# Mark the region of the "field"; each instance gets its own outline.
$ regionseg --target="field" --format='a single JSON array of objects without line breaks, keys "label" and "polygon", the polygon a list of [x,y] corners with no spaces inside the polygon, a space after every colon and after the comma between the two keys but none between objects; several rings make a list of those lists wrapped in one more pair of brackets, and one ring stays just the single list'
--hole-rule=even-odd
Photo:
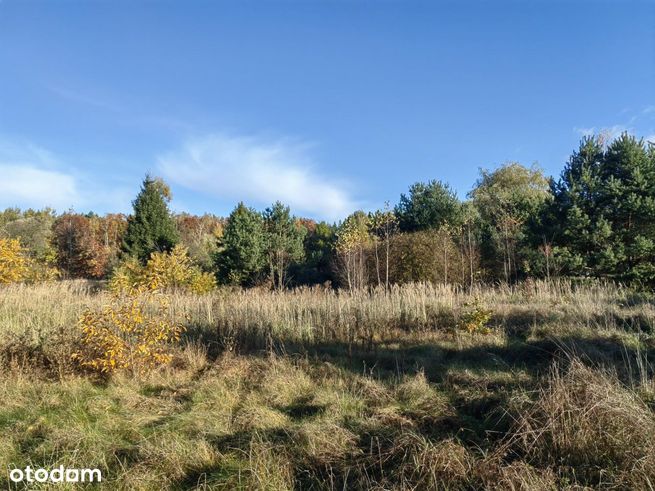
[{"label": "field", "polygon": [[[171,318],[187,327],[170,365],[139,376],[124,374],[101,378],[81,371],[71,359],[79,336],[77,321],[85,308],[110,304],[111,298],[99,285],[85,282],[61,282],[37,286],[13,286],[0,289],[0,467],[97,467],[103,471],[102,489],[507,489],[655,489],[655,380],[651,363],[655,356],[655,304],[651,295],[604,283],[575,286],[568,282],[530,282],[511,287],[482,287],[473,291],[413,284],[384,291],[346,293],[314,288],[284,292],[221,290],[206,296],[169,293]],[[469,333],[457,328],[462,316],[478,305],[490,310],[489,333]],[[5,471],[0,476],[0,487],[14,489]]]}]

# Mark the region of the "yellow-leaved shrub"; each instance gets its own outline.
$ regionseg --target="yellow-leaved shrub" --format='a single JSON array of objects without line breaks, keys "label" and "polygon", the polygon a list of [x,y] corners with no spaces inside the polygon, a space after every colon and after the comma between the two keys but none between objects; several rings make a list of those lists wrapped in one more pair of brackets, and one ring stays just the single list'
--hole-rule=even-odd
[{"label": "yellow-leaved shrub", "polygon": [[172,357],[170,350],[173,343],[178,341],[185,327],[171,321],[168,310],[168,301],[164,295],[141,288],[122,295],[115,295],[111,304],[103,307],[99,310],[88,309],[82,315],[79,322],[81,330],[80,349],[72,356],[81,366],[105,373],[126,369],[136,373],[141,373],[156,366],[168,363]]},{"label": "yellow-leaved shrub", "polygon": [[491,331],[488,324],[493,314],[492,310],[485,307],[478,301],[473,301],[475,302],[465,304],[466,310],[461,315],[457,324],[458,328],[471,334],[489,334]]},{"label": "yellow-leaved shrub", "polygon": [[204,272],[194,265],[185,247],[178,245],[169,252],[157,252],[153,253],[145,266],[141,266],[135,259],[129,259],[123,262],[114,272],[109,282],[110,289],[115,292],[125,292],[134,287],[141,287],[151,290],[181,289],[201,294],[209,292],[216,288],[216,280],[212,274]]},{"label": "yellow-leaved shrub", "polygon": [[0,284],[7,284],[22,281],[27,271],[27,259],[23,252],[20,242],[16,239],[0,239]]},{"label": "yellow-leaved shrub", "polygon": [[23,282],[33,283],[43,281],[55,280],[58,276],[58,271],[47,263],[43,262],[39,262],[30,257],[27,250],[21,245],[19,239],[5,239],[0,239],[0,284],[5,284]]}]

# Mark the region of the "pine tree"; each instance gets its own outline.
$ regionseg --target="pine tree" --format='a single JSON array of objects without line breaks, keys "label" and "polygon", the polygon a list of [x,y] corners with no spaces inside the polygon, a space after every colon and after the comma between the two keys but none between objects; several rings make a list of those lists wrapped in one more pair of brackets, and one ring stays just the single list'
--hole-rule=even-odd
[{"label": "pine tree", "polygon": [[573,154],[554,190],[555,197],[552,214],[558,243],[568,261],[568,273],[610,277],[625,281],[655,282],[655,160],[652,149],[647,149],[644,142],[624,133],[605,149],[601,137],[590,137],[582,140],[579,151]]},{"label": "pine tree", "polygon": [[269,278],[273,286],[279,290],[286,285],[286,274],[290,264],[303,258],[304,254],[303,241],[306,234],[306,228],[296,224],[296,220],[291,216],[289,208],[278,201],[265,210],[263,217],[265,230],[265,245],[269,271]]},{"label": "pine tree", "polygon": [[602,211],[598,205],[598,194],[602,186],[600,170],[604,157],[603,143],[601,137],[586,137],[581,141],[578,151],[573,153],[561,175],[560,180],[552,185],[554,200],[548,212],[549,216],[544,223],[549,229],[548,236],[552,236],[560,254],[567,274],[584,275],[596,274],[602,261],[602,250],[606,248],[610,233],[602,217]]},{"label": "pine tree", "polygon": [[229,216],[221,242],[221,250],[216,254],[215,261],[218,279],[220,283],[247,286],[256,282],[265,264],[265,250],[264,227],[261,215],[251,208],[246,207],[243,203],[239,203]]},{"label": "pine tree", "polygon": [[621,279],[632,280],[655,281],[655,198],[655,167],[643,141],[624,133],[608,146],[600,173],[604,184],[599,192],[599,206],[603,208],[604,214],[613,232],[613,238],[611,242],[612,260],[608,265],[614,275]]},{"label": "pine tree", "polygon": [[170,251],[178,243],[178,234],[174,220],[171,215],[167,204],[170,200],[170,191],[167,185],[160,179],[155,179],[148,175],[143,181],[141,191],[133,202],[134,213],[128,219],[127,228],[123,242],[123,251],[128,255],[136,258],[144,265],[153,252],[159,252]]},{"label": "pine tree", "polygon": [[461,223],[461,204],[455,193],[448,184],[434,180],[427,183],[414,183],[409,190],[409,195],[401,194],[400,201],[394,210],[401,231],[410,232],[423,230],[438,229],[445,224],[456,226]]}]

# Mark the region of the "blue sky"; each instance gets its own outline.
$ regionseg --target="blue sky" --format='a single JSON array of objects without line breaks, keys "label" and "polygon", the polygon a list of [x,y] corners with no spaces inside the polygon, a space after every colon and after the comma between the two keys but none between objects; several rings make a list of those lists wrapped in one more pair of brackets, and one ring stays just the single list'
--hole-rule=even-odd
[{"label": "blue sky", "polygon": [[463,198],[477,179],[479,167],[493,168],[505,162],[538,163],[550,176],[558,174],[583,133],[604,132],[614,135],[624,130],[655,140],[655,2],[611,1],[430,1],[278,1],[73,2],[0,0],[0,208],[11,206],[127,212],[146,171],[163,176],[173,188],[173,209],[226,215],[240,199],[260,209],[277,199],[287,202],[298,215],[335,220],[358,208],[369,209],[395,202],[412,182],[436,178],[449,182]]}]

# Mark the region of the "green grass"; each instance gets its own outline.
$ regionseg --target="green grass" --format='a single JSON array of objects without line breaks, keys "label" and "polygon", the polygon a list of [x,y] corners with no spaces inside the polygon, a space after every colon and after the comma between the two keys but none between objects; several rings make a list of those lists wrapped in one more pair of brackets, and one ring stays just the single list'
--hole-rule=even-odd
[{"label": "green grass", "polygon": [[[469,293],[414,285],[391,293],[340,295],[321,291],[274,294],[262,292],[220,292],[207,298],[172,294],[172,314],[190,329],[170,365],[140,377],[121,374],[101,379],[79,372],[70,361],[76,334],[75,320],[84,306],[99,306],[108,300],[104,292],[94,293],[80,284],[22,287],[0,291],[0,314],[2,377],[0,384],[0,467],[100,467],[105,480],[100,489],[554,489],[587,487],[603,489],[655,488],[655,383],[650,362],[655,356],[652,327],[655,318],[652,298],[609,286],[534,285]],[[458,313],[473,295],[494,311],[490,335],[469,335],[452,331]],[[22,489],[9,482],[8,472],[1,472],[0,488]],[[36,327],[42,334],[29,336]]]}]

